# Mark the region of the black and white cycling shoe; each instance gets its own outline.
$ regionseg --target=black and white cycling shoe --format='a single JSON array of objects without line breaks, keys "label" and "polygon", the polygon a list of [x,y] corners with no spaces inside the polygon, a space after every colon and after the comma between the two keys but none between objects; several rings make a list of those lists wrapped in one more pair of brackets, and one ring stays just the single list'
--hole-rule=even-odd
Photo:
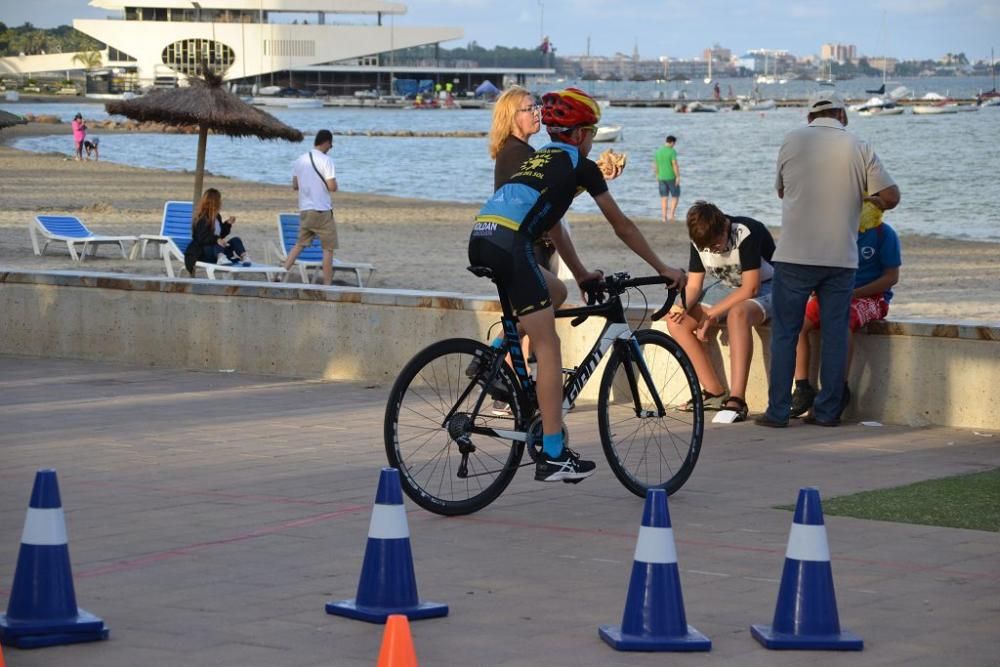
[{"label": "black and white cycling shoe", "polygon": [[594,462],[580,459],[578,454],[565,447],[559,457],[548,456],[543,453],[537,462],[535,477],[536,481],[549,482],[563,481],[568,482],[578,482],[590,476],[595,472],[596,466]]}]

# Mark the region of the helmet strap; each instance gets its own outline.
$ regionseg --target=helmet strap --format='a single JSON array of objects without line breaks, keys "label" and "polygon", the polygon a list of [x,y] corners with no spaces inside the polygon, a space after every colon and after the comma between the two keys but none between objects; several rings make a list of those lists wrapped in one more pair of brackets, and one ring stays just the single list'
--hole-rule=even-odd
[{"label": "helmet strap", "polygon": [[551,139],[574,146],[579,146],[582,142],[579,138],[579,134],[577,134],[577,139],[574,140],[575,131],[580,128],[572,128],[568,129],[558,128],[562,131],[556,132],[552,131],[554,128],[548,130]]}]

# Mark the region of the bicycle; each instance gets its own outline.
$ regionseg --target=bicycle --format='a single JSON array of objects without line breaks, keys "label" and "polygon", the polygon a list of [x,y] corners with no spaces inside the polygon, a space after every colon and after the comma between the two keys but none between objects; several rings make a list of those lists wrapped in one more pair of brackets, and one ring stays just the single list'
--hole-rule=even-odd
[{"label": "bicycle", "polygon": [[[442,340],[423,349],[403,368],[390,393],[383,426],[388,463],[399,470],[402,486],[407,495],[422,508],[441,515],[466,515],[488,506],[509,485],[520,466],[533,464],[541,452],[542,429],[533,379],[523,355],[517,328],[505,290],[497,283],[503,314],[501,320],[503,339],[498,348],[464,337]],[[626,272],[610,275],[588,292],[587,305],[556,310],[556,318],[573,318],[573,327],[594,315],[607,320],[598,339],[578,367],[564,369],[563,416],[570,410],[608,350],[612,350],[599,387],[597,410],[602,447],[613,473],[628,490],[643,498],[649,488],[662,488],[672,495],[688,480],[698,459],[704,428],[704,407],[697,377],[688,356],[670,336],[650,329],[630,330],[621,297],[628,290],[668,282],[661,276],[632,279]],[[652,317],[659,320],[671,307],[679,291],[670,289],[665,303]],[[508,404],[509,412],[489,410],[488,398]],[[494,278],[487,267],[468,267],[476,276]],[[520,463],[526,447],[531,461]],[[570,441],[564,424],[564,443]],[[690,412],[676,409],[687,404]]]}]

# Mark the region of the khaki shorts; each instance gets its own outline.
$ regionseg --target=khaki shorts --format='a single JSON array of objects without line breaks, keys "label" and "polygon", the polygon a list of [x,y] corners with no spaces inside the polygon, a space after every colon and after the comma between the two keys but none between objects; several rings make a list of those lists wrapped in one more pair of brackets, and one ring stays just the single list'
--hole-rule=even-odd
[{"label": "khaki shorts", "polygon": [[322,211],[309,210],[300,212],[300,227],[297,244],[308,247],[314,237],[318,237],[323,250],[333,251],[338,248],[338,238],[333,211]]}]

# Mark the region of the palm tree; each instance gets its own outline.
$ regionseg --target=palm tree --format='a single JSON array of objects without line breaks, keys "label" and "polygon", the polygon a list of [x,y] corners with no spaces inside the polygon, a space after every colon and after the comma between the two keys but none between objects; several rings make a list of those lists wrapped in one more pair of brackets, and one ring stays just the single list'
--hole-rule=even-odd
[{"label": "palm tree", "polygon": [[102,55],[100,51],[94,50],[77,52],[72,59],[73,62],[79,62],[85,70],[90,70],[98,68],[102,65]]}]

